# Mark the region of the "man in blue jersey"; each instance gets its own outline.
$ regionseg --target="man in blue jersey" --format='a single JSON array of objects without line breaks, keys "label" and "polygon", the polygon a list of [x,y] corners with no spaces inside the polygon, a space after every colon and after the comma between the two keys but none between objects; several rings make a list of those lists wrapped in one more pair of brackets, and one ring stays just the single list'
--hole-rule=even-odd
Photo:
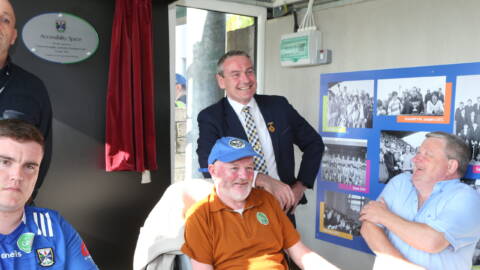
[{"label": "man in blue jersey", "polygon": [[39,172],[39,168],[44,152],[44,139],[39,130],[33,126],[20,120],[12,119],[0,120],[0,269],[54,269],[81,270],[98,269],[91,257],[84,243],[74,228],[55,211],[49,209],[26,206],[27,201],[32,194]]}]

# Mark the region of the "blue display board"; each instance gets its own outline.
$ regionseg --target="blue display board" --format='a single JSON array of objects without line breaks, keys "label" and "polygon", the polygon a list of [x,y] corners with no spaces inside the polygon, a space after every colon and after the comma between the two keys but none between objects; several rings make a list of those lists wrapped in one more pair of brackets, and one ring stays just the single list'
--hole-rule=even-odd
[{"label": "blue display board", "polygon": [[412,170],[410,159],[423,140],[426,132],[441,131],[457,134],[467,142],[472,150],[472,158],[465,178],[472,179],[480,178],[480,63],[459,64],[379,70],[326,74],[321,74],[319,129],[326,145],[326,149],[317,181],[317,199],[316,238],[366,252],[371,252],[360,234],[359,210],[370,200],[375,200],[389,179],[397,174]]}]

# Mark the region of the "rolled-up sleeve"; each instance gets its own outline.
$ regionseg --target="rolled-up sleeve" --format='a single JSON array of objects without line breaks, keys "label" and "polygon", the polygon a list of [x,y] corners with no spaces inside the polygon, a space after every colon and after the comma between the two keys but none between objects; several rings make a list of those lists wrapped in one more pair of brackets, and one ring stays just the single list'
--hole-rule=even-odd
[{"label": "rolled-up sleeve", "polygon": [[455,251],[463,247],[471,244],[477,240],[480,233],[480,215],[476,214],[480,206],[480,195],[475,191],[465,187],[465,191],[456,193],[453,197],[440,208],[431,209],[431,212],[427,213],[425,220],[425,223],[437,231],[444,233],[445,238],[451,245]]}]

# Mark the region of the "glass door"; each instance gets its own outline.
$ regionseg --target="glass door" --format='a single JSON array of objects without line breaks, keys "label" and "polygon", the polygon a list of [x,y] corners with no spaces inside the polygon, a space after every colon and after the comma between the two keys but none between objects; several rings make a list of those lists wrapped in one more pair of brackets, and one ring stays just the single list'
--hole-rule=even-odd
[{"label": "glass door", "polygon": [[215,76],[216,72],[216,64],[219,58],[227,51],[234,49],[247,51],[251,56],[256,67],[259,92],[262,92],[263,78],[263,60],[264,28],[266,17],[266,8],[209,0],[195,0],[193,1],[177,1],[169,6],[170,36],[170,69],[172,106],[171,115],[172,182],[201,178],[196,151],[198,135],[197,115],[204,108],[216,102],[224,96],[224,91],[218,88]]}]

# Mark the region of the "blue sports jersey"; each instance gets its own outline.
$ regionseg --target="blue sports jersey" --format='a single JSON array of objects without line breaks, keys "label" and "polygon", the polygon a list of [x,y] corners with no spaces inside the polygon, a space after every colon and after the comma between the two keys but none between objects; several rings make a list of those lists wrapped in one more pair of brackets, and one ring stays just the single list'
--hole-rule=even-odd
[{"label": "blue sports jersey", "polygon": [[7,235],[0,234],[0,269],[5,270],[18,269],[22,270],[47,269],[83,270],[98,269],[79,235],[73,227],[55,211],[49,209],[26,206],[24,214],[23,221],[11,234]]}]

